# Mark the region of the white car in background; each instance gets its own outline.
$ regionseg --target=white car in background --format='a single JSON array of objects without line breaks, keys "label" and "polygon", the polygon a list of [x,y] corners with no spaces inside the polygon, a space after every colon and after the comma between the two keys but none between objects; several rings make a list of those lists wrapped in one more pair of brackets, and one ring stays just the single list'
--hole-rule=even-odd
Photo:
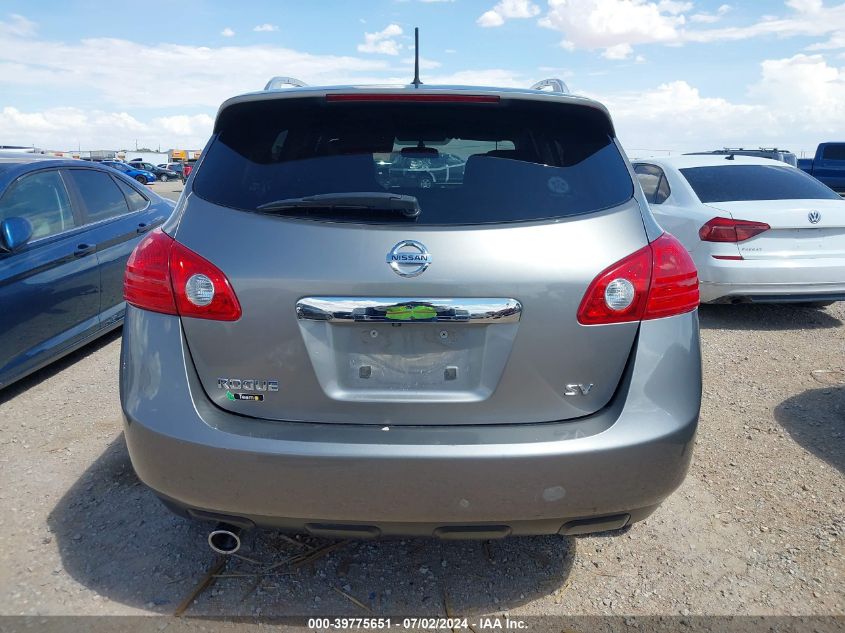
[{"label": "white car in background", "polygon": [[678,238],[690,253],[698,267],[702,302],[801,302],[823,304],[845,299],[845,201],[828,187],[796,168],[774,160],[730,155],[687,155],[633,160],[633,164],[653,214],[664,229]]}]

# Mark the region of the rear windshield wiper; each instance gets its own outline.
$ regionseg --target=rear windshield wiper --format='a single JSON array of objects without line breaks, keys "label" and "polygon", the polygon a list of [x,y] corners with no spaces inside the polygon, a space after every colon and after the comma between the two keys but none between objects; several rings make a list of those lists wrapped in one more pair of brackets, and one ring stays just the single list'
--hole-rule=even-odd
[{"label": "rear windshield wiper", "polygon": [[395,194],[383,192],[350,192],[321,194],[303,197],[282,199],[262,204],[256,208],[260,212],[295,213],[302,210],[319,213],[328,212],[344,211],[362,212],[371,211],[381,213],[397,214],[404,218],[413,220],[419,216],[421,211],[417,198],[413,196]]}]

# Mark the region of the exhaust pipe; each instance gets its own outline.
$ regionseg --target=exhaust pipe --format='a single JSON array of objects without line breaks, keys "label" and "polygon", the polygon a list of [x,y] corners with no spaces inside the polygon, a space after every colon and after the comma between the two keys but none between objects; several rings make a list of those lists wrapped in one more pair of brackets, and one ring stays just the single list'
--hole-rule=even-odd
[{"label": "exhaust pipe", "polygon": [[211,549],[215,552],[222,555],[230,555],[235,553],[241,548],[241,542],[240,538],[241,528],[227,523],[220,523],[208,534],[208,542]]}]

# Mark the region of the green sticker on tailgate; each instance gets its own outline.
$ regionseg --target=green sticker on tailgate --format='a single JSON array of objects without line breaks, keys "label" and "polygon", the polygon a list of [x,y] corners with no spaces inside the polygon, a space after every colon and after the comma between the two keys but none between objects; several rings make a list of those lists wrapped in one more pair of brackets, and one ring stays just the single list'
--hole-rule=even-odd
[{"label": "green sticker on tailgate", "polygon": [[386,318],[390,320],[402,321],[423,320],[431,320],[436,318],[436,310],[433,306],[425,305],[400,305],[396,306],[391,306],[386,309]]}]

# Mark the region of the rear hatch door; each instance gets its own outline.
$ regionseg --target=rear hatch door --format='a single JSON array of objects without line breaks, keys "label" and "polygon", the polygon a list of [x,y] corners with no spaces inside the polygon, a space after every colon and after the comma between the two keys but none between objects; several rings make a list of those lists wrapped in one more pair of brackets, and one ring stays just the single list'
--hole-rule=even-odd
[{"label": "rear hatch door", "polygon": [[[618,386],[637,334],[637,322],[583,327],[575,316],[589,283],[605,268],[648,244],[631,177],[605,111],[575,102],[527,101],[476,103],[326,103],[322,100],[281,99],[234,105],[219,116],[214,138],[199,168],[176,239],[218,266],[227,276],[242,306],[242,317],[233,323],[183,317],[183,327],[191,357],[208,396],[222,409],[273,420],[394,425],[525,423],[570,419],[593,413],[606,405]],[[378,165],[396,154],[432,158],[451,153],[466,161],[465,174],[448,182],[422,183],[392,180]],[[415,220],[360,208],[299,208],[290,200],[350,192],[414,196],[422,212]],[[272,209],[279,199],[295,208]]]}]

